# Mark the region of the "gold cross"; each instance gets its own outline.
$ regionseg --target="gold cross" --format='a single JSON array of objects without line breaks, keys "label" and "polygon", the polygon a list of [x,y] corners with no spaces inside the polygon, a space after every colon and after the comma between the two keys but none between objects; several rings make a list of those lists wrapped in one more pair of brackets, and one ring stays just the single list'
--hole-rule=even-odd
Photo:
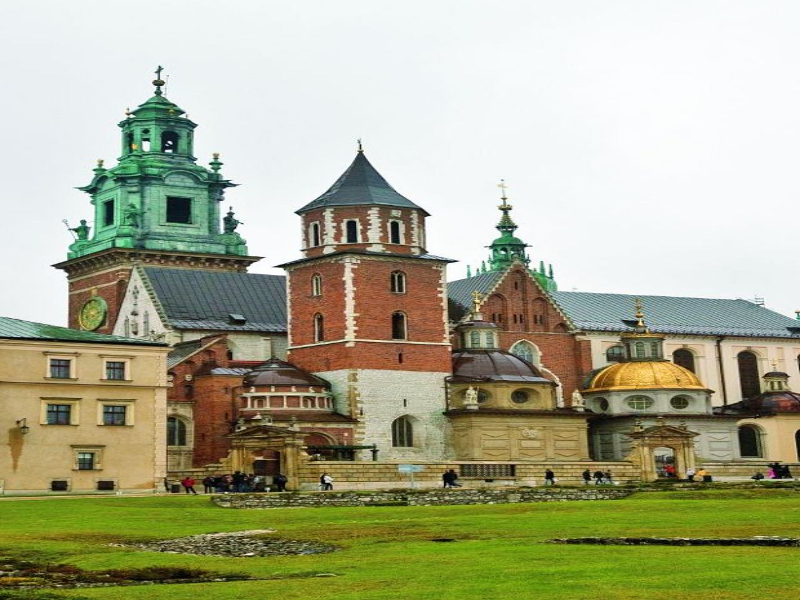
[{"label": "gold cross", "polygon": [[471,294],[473,299],[473,312],[477,313],[479,310],[480,304],[483,298],[483,296],[480,292],[476,290]]}]

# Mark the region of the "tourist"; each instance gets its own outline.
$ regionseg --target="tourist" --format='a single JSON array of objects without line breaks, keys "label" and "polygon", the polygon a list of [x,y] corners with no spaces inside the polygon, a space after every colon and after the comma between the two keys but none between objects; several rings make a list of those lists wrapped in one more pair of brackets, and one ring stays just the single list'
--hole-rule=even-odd
[{"label": "tourist", "polygon": [[773,468],[772,464],[769,464],[767,470],[767,478],[772,479],[778,478],[777,477],[777,475],[774,468]]},{"label": "tourist", "polygon": [[215,478],[211,476],[206,476],[202,481],[204,488],[204,493],[208,494],[209,493],[213,493],[215,490],[214,482],[215,484]]},{"label": "tourist", "polygon": [[545,485],[555,485],[556,481],[555,475],[553,471],[552,470],[548,468],[545,472]]},{"label": "tourist", "polygon": [[453,488],[457,487],[461,487],[461,484],[457,481],[459,477],[455,470],[449,469],[443,476],[445,484],[445,487]]},{"label": "tourist", "polygon": [[790,468],[788,465],[783,465],[781,470],[781,474],[782,478],[790,479],[794,479],[791,473]]},{"label": "tourist", "polygon": [[693,482],[695,481],[695,477],[697,473],[695,469],[692,467],[690,467],[686,469],[686,475],[689,482]]},{"label": "tourist", "polygon": [[775,479],[780,478],[780,474],[782,470],[782,465],[777,461],[768,464],[767,477],[771,479]]},{"label": "tourist", "polygon": [[190,494],[198,495],[194,488],[195,480],[189,476],[186,476],[181,482],[185,490],[185,494]]},{"label": "tourist", "polygon": [[246,479],[246,475],[238,470],[232,475],[233,489],[233,493],[238,493],[242,492]]},{"label": "tourist", "polygon": [[710,481],[710,477],[705,469],[701,468],[696,472],[696,476],[700,478],[700,481],[706,483]]},{"label": "tourist", "polygon": [[676,469],[674,465],[670,463],[665,466],[665,472],[668,478],[675,478],[676,476]]},{"label": "tourist", "polygon": [[322,489],[328,491],[333,490],[333,478],[327,473],[323,473],[321,478],[322,484]]},{"label": "tourist", "polygon": [[170,483],[167,477],[165,476],[163,479],[163,484],[166,493],[170,493],[171,489],[170,488]]},{"label": "tourist", "polygon": [[583,471],[582,476],[584,484],[585,485],[589,485],[591,481],[592,477],[591,471],[588,468]]},{"label": "tourist", "polygon": [[593,476],[595,480],[595,485],[601,485],[604,481],[604,475],[603,471],[599,470],[598,470],[594,472]]},{"label": "tourist", "polygon": [[288,482],[288,478],[282,473],[278,473],[274,478],[274,482],[276,486],[276,492],[287,492],[286,485]]},{"label": "tourist", "polygon": [[604,479],[606,484],[612,485],[613,483],[612,472],[611,474],[610,470],[606,470],[604,474]]}]

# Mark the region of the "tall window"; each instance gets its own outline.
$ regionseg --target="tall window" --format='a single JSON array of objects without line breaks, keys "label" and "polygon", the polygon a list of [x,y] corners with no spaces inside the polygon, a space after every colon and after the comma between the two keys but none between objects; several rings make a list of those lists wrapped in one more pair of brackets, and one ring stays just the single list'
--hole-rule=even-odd
[{"label": "tall window", "polygon": [[391,292],[396,293],[406,293],[406,275],[401,271],[395,271],[391,273],[390,282],[390,286]]},{"label": "tall window", "polygon": [[740,451],[741,456],[745,458],[763,458],[763,451],[761,441],[761,436],[759,430],[755,427],[751,425],[741,425],[738,430],[738,435]]},{"label": "tall window", "polygon": [[401,312],[396,312],[392,314],[392,339],[399,340],[403,340],[407,338],[407,319],[405,314]]},{"label": "tall window", "polygon": [[389,225],[390,235],[390,243],[395,244],[401,244],[400,223],[397,221],[391,221]]},{"label": "tall window", "polygon": [[47,404],[47,408],[46,421],[48,425],[67,425],[71,424],[71,413],[72,405]]},{"label": "tall window", "polygon": [[322,277],[318,274],[313,274],[311,282],[311,288],[312,288],[311,292],[312,296],[322,296]]},{"label": "tall window", "polygon": [[678,365],[687,369],[692,372],[695,372],[695,365],[694,354],[690,351],[686,349],[678,349],[673,352],[673,362]]},{"label": "tall window", "polygon": [[125,366],[127,365],[122,361],[106,361],[105,365],[106,377],[107,380],[117,380],[122,381],[126,379]]},{"label": "tall window", "polygon": [[636,342],[635,345],[635,352],[636,358],[645,358],[646,354],[645,353],[645,346],[643,342]]},{"label": "tall window", "polygon": [[479,348],[481,344],[480,343],[480,331],[475,330],[470,333],[470,348]]},{"label": "tall window", "polygon": [[748,399],[757,396],[761,392],[758,367],[758,360],[756,355],[749,351],[741,351],[737,357],[741,391],[743,399]]},{"label": "tall window", "polygon": [[346,243],[358,243],[358,222],[354,220],[347,220],[346,223]]},{"label": "tall window", "polygon": [[486,347],[489,348],[494,348],[495,346],[495,337],[493,332],[488,330],[485,334],[486,343]]},{"label": "tall window", "polygon": [[319,223],[312,223],[310,227],[310,244],[313,248],[321,245],[320,227]]},{"label": "tall window", "polygon": [[511,349],[511,353],[532,364],[538,364],[538,353],[533,345],[525,341],[520,341],[513,345]]},{"label": "tall window", "polygon": [[126,415],[127,407],[123,405],[103,405],[103,425],[110,426],[124,426],[126,423]]},{"label": "tall window", "polygon": [[393,421],[392,426],[392,447],[413,447],[413,428],[411,420],[407,416],[402,416]]},{"label": "tall window", "polygon": [[115,222],[115,201],[112,199],[103,202],[103,217],[102,221],[104,226],[112,226]]},{"label": "tall window", "polygon": [[71,359],[50,359],[50,366],[49,373],[51,378],[64,379],[69,379],[71,376]]},{"label": "tall window", "polygon": [[192,201],[190,198],[178,197],[167,197],[166,221],[171,223],[192,224]]},{"label": "tall window", "polygon": [[321,342],[325,340],[324,327],[324,317],[320,314],[316,314],[314,317],[314,342]]},{"label": "tall window", "polygon": [[186,431],[187,431],[186,424],[181,420],[175,417],[169,417],[167,421],[167,445],[172,446],[185,446],[187,438]]}]

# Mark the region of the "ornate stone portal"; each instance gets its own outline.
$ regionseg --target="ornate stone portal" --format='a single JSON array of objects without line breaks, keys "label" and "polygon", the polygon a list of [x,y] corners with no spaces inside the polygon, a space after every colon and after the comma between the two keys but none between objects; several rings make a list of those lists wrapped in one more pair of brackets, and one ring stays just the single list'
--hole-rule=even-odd
[{"label": "ornate stone portal", "polygon": [[627,434],[633,441],[632,452],[624,459],[639,465],[643,481],[653,481],[659,478],[655,460],[655,449],[660,448],[667,448],[673,451],[677,478],[685,478],[687,469],[696,467],[694,440],[699,434],[683,428],[664,424],[663,418],[659,418],[656,425],[646,428],[639,426],[633,431]]},{"label": "ornate stone portal", "polygon": [[223,462],[230,472],[240,471],[249,473],[253,471],[253,462],[262,459],[265,451],[271,451],[277,453],[279,457],[279,471],[288,478],[287,489],[292,490],[299,490],[299,471],[300,461],[305,460],[306,455],[303,450],[305,434],[294,427],[281,427],[270,425],[257,425],[237,431],[229,436],[232,443],[232,448],[227,458]]}]

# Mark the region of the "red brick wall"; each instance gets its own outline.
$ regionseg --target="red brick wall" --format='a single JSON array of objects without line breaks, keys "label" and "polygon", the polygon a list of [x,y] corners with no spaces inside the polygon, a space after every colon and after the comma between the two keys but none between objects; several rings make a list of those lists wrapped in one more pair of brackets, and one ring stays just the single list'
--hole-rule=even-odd
[{"label": "red brick wall", "polygon": [[80,329],[78,318],[79,313],[84,303],[93,296],[92,290],[96,289],[96,295],[104,299],[108,306],[108,313],[105,324],[95,331],[106,334],[112,333],[127,287],[130,278],[131,266],[121,266],[107,272],[100,273],[69,282],[68,313],[68,327],[76,329]]}]

